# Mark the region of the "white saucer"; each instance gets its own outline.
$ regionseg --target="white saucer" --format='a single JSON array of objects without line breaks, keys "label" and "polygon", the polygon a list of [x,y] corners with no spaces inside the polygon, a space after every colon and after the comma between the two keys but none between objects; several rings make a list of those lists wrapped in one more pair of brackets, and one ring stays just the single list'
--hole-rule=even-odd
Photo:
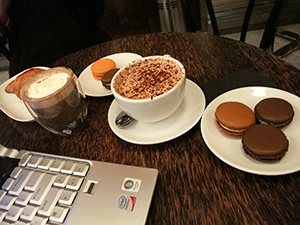
[{"label": "white saucer", "polygon": [[126,141],[131,143],[140,144],[155,144],[165,142],[173,139],[183,134],[189,130],[198,122],[201,117],[205,107],[205,98],[204,94],[198,85],[192,81],[187,79],[186,82],[186,90],[185,95],[181,104],[175,113],[168,118],[160,122],[148,123],[136,121],[131,125],[124,129],[117,128],[115,124],[115,119],[118,114],[122,111],[115,99],[110,106],[108,113],[108,121],[110,126],[112,130],[117,136]]},{"label": "white saucer", "polygon": [[[280,175],[292,173],[300,170],[300,150],[299,152],[300,141],[299,137],[300,131],[300,98],[292,94],[282,90],[266,87],[246,87],[233,90],[225,93],[213,100],[205,110],[201,123],[201,129],[203,138],[210,150],[220,159],[229,165],[240,170],[254,174],[265,175]],[[241,138],[230,137],[222,133],[218,128],[215,122],[215,118],[214,113],[218,105],[226,101],[239,101],[254,109],[255,105],[261,100],[270,97],[278,97],[286,100],[291,103],[294,109],[295,113],[293,121],[287,126],[282,129],[289,141],[289,148],[287,153],[280,161],[273,163],[260,162],[245,154],[241,142]]]},{"label": "white saucer", "polygon": [[[17,75],[18,76],[27,70],[24,70],[16,75],[5,82],[0,86],[0,109],[8,116],[13,119],[17,121],[24,122],[29,122],[34,120],[34,119],[27,109],[22,100],[17,97],[14,93],[7,93],[5,90],[6,86],[11,82],[16,79]],[[35,67],[37,68],[46,69],[50,69],[47,67]]]},{"label": "white saucer", "polygon": [[[79,77],[80,82],[86,95],[94,97],[98,97],[107,96],[112,94],[111,90],[104,88],[101,81],[94,78],[91,71],[91,67],[93,63],[83,70]],[[110,55],[102,58],[108,58],[114,60],[115,63],[117,68],[120,68],[137,59],[141,59],[143,57],[139,55],[134,53],[118,53],[116,54]]]}]

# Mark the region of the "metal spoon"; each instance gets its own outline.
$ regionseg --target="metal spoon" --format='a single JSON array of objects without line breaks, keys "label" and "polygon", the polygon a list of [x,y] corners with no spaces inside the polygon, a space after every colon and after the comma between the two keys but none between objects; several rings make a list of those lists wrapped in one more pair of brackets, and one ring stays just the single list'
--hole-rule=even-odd
[{"label": "metal spoon", "polygon": [[115,122],[115,123],[117,127],[122,129],[123,128],[127,127],[129,125],[134,121],[134,118],[130,117],[128,114],[123,111],[116,117]]}]

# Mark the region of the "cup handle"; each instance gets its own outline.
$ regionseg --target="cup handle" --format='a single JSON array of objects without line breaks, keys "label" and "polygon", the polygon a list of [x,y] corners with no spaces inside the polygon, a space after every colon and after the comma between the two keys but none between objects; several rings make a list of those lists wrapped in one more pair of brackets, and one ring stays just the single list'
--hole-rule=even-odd
[{"label": "cup handle", "polygon": [[80,81],[76,75],[74,75],[76,84],[77,87],[79,92],[83,98],[86,98],[86,96],[84,92],[83,88]]},{"label": "cup handle", "polygon": [[162,58],[173,58],[170,54],[166,54],[162,56],[164,57]]}]

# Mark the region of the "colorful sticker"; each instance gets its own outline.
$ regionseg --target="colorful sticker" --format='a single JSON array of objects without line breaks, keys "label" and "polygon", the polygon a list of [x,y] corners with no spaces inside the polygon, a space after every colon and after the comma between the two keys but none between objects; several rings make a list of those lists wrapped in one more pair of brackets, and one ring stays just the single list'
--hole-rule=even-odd
[{"label": "colorful sticker", "polygon": [[134,192],[138,192],[140,188],[141,184],[142,181],[138,179],[129,178],[125,178],[123,183],[122,186],[122,190],[127,191]]},{"label": "colorful sticker", "polygon": [[126,210],[132,212],[133,212],[137,199],[135,196],[127,195],[121,195],[118,200],[118,205],[120,209]]}]

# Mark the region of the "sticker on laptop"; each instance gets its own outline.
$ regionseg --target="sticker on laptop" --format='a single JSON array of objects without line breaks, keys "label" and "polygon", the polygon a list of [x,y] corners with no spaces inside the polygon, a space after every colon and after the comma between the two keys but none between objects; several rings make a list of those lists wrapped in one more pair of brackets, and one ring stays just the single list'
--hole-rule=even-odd
[{"label": "sticker on laptop", "polygon": [[133,212],[137,199],[135,196],[127,195],[121,195],[118,200],[118,205],[120,209],[125,210],[132,212]]},{"label": "sticker on laptop", "polygon": [[127,191],[134,192],[138,192],[140,188],[142,181],[138,179],[129,178],[125,178],[122,185],[122,190]]}]

